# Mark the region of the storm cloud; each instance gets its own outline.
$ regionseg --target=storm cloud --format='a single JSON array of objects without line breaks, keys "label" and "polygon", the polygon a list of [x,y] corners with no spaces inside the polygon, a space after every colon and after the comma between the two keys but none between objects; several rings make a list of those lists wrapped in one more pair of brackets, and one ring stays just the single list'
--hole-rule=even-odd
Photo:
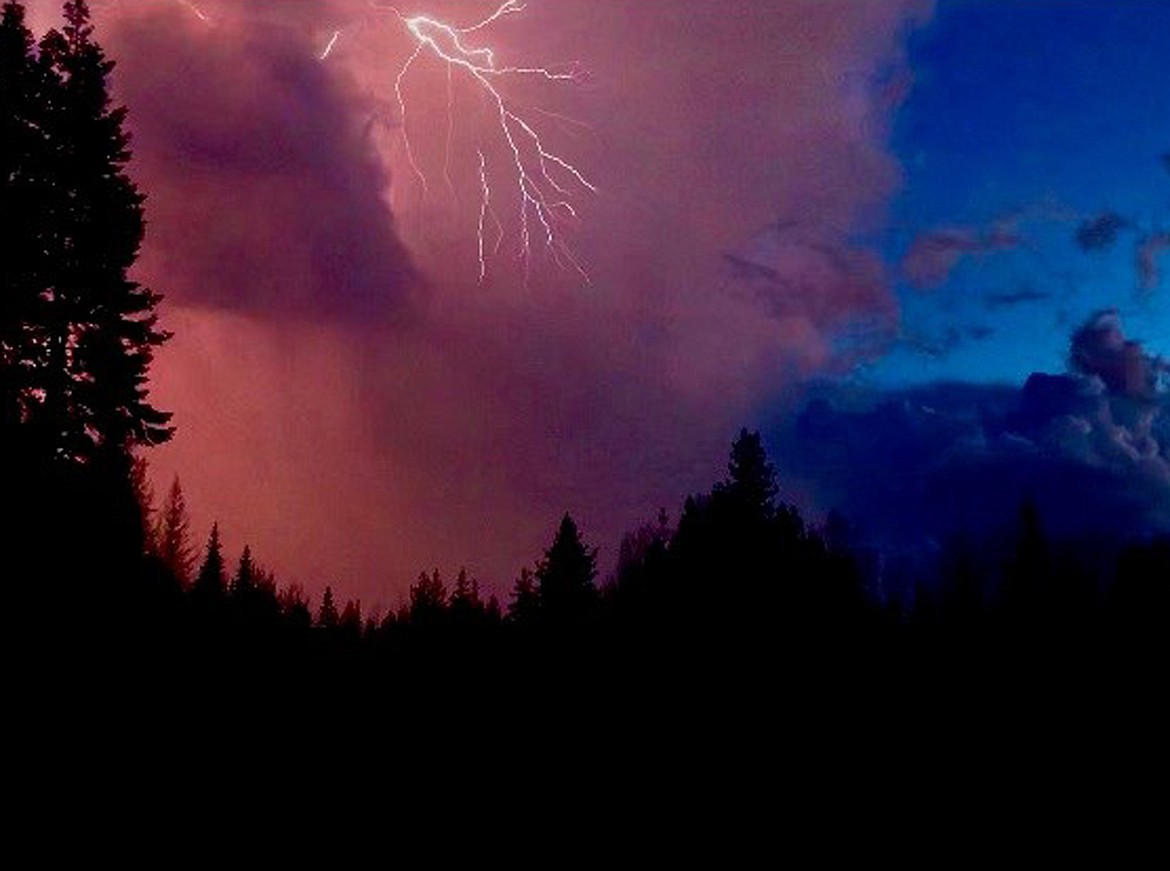
[{"label": "storm cloud", "polygon": [[[932,12],[927,2],[820,2],[545,0],[500,23],[490,36],[501,57],[520,62],[575,62],[589,74],[577,87],[517,93],[518,99],[574,118],[541,116],[542,131],[596,183],[599,192],[579,201],[580,221],[566,231],[592,280],[587,284],[538,257],[527,282],[516,256],[514,224],[482,287],[475,264],[476,168],[457,158],[450,168],[454,190],[419,191],[406,162],[392,84],[411,47],[400,25],[362,0],[280,2],[206,0],[197,6],[163,1],[99,5],[98,36],[117,62],[114,93],[129,108],[137,177],[148,194],[149,231],[139,275],[165,296],[164,323],[176,336],[156,360],[154,385],[159,404],[176,412],[177,439],[150,456],[160,487],[181,474],[199,529],[218,518],[232,549],[246,541],[286,579],[390,604],[422,567],[465,564],[498,591],[541,550],[561,512],[571,509],[603,552],[628,528],[718,477],[731,436],[785,384],[842,365],[840,337],[860,324],[885,336],[897,334],[898,309],[879,257],[855,240],[882,227],[902,170],[888,150],[890,118],[907,87],[904,36]],[[410,122],[420,163],[430,171],[442,165],[442,71],[422,64],[408,83],[419,110]],[[470,23],[493,10],[492,2],[435,0],[428,13]],[[455,157],[474,139],[458,117]],[[729,269],[728,253],[755,270],[746,278]],[[326,63],[318,57],[337,29],[344,32]],[[47,23],[50,0],[34,0],[39,22]]]},{"label": "storm cloud", "polygon": [[809,401],[795,423],[776,435],[795,487],[811,494],[823,510],[835,506],[858,521],[877,541],[898,546],[919,546],[960,532],[982,534],[1009,532],[1023,500],[1035,502],[1053,533],[1070,536],[1088,534],[1140,538],[1155,530],[1170,531],[1170,397],[1165,388],[1166,362],[1125,337],[1116,311],[1097,312],[1072,334],[1067,374],[1034,373],[1021,388],[973,384],[937,384],[861,396],[839,388],[825,388]]},{"label": "storm cloud", "polygon": [[[151,237],[140,266],[167,295],[184,305],[205,306],[271,318],[290,316],[374,317],[391,319],[402,314],[422,287],[421,276],[398,235],[386,195],[391,175],[368,140],[362,122],[365,99],[353,83],[318,64],[305,30],[294,27],[298,4],[286,4],[288,17],[274,24],[264,13],[245,15],[223,24],[204,22],[179,4],[145,4],[132,14],[114,6],[109,48],[118,61],[118,96],[132,108],[137,175],[150,196]],[[208,4],[208,16],[220,7]]]}]

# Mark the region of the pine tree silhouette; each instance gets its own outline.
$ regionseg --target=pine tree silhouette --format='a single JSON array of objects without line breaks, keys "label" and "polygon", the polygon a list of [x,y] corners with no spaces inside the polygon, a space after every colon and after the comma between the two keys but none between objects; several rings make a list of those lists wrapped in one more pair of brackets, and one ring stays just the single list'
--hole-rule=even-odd
[{"label": "pine tree silhouette", "polygon": [[347,600],[346,604],[341,613],[338,622],[339,633],[343,641],[353,649],[360,643],[362,635],[362,627],[361,604],[360,600]]},{"label": "pine tree silhouette", "polygon": [[717,489],[730,498],[738,510],[747,517],[764,521],[770,520],[776,513],[775,501],[778,491],[774,466],[768,461],[759,432],[750,432],[744,428],[732,446],[728,467],[729,478]]},{"label": "pine tree silhouette", "polygon": [[217,599],[222,598],[226,591],[225,569],[218,527],[218,523],[214,523],[206,547],[205,557],[195,581],[193,592],[197,597],[207,599]]},{"label": "pine tree silhouette", "polygon": [[436,568],[429,577],[425,572],[421,573],[417,583],[410,587],[409,619],[412,624],[422,626],[433,626],[445,622],[448,605],[448,593],[439,572]]},{"label": "pine tree silhouette", "polygon": [[160,513],[155,533],[156,546],[159,558],[171,572],[180,586],[185,587],[190,583],[194,557],[190,543],[190,522],[180,481],[177,475],[173,481],[163,508]]},{"label": "pine tree silhouette", "polygon": [[47,137],[48,207],[52,217],[51,231],[41,240],[51,265],[39,277],[40,309],[35,318],[45,349],[38,388],[44,406],[33,410],[41,440],[55,458],[83,462],[121,460],[133,445],[155,445],[170,439],[169,415],[154,408],[148,401],[147,374],[155,349],[169,337],[156,328],[156,295],[127,277],[139,253],[144,231],[143,197],[125,171],[130,158],[124,108],[111,108],[107,79],[114,66],[95,41],[86,0],[70,0],[64,5],[65,28],[48,32],[40,44],[40,56],[50,82],[43,108]]},{"label": "pine tree silhouette", "polygon": [[331,586],[326,586],[320,607],[318,613],[316,623],[317,626],[327,631],[335,630],[339,624],[339,615],[336,606],[333,593]]},{"label": "pine tree silhouette", "polygon": [[159,527],[153,518],[158,512],[154,504],[154,492],[150,484],[148,464],[144,458],[134,456],[131,468],[131,482],[136,501],[139,508],[140,523],[144,556],[158,558],[159,552],[158,531]]},{"label": "pine tree silhouette", "polygon": [[540,613],[540,600],[535,578],[531,569],[524,567],[515,583],[512,593],[512,600],[509,604],[508,613],[508,618],[511,623],[518,625],[533,625],[538,621]]},{"label": "pine tree silhouette", "polygon": [[480,597],[478,581],[469,577],[466,569],[462,568],[458,575],[450,598],[449,609],[452,624],[458,626],[469,626],[482,624],[485,614],[485,607]]},{"label": "pine tree silhouette", "polygon": [[595,583],[597,551],[586,546],[582,540],[578,528],[567,512],[563,517],[553,542],[536,570],[542,620],[551,625],[570,625],[583,623],[590,618],[597,598]]},{"label": "pine tree silhouette", "polygon": [[250,546],[245,545],[239,561],[236,573],[232,579],[231,586],[231,592],[234,597],[241,602],[247,604],[247,600],[253,596],[257,590],[258,584],[258,570],[252,558]]},{"label": "pine tree silhouette", "polygon": [[500,603],[496,595],[491,594],[485,607],[485,615],[488,625],[497,626],[504,620]]}]

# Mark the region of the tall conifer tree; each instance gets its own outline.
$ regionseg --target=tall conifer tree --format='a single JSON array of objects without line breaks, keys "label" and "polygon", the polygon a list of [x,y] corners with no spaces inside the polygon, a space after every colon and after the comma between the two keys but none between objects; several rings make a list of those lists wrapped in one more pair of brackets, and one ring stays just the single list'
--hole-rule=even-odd
[{"label": "tall conifer tree", "polygon": [[180,481],[177,475],[173,481],[165,503],[160,513],[159,522],[154,536],[159,557],[172,573],[179,585],[185,587],[190,583],[194,559],[190,542],[190,522]]},{"label": "tall conifer tree", "polygon": [[595,585],[597,549],[587,547],[582,540],[577,525],[566,512],[561,522],[553,542],[536,570],[542,618],[551,625],[579,623],[587,618],[596,602],[597,592]]},{"label": "tall conifer tree", "polygon": [[154,310],[159,297],[127,276],[139,253],[144,231],[143,196],[125,172],[130,157],[125,108],[112,106],[107,83],[114,65],[95,41],[87,2],[70,0],[64,4],[64,29],[50,31],[40,43],[40,59],[51,83],[43,106],[48,152],[50,229],[43,241],[53,264],[41,279],[41,311],[37,321],[44,331],[46,353],[39,388],[44,399],[40,432],[56,458],[84,462],[124,459],[132,446],[160,444],[170,438],[169,415],[154,408],[148,401],[147,377],[154,350],[169,337],[158,329]]}]

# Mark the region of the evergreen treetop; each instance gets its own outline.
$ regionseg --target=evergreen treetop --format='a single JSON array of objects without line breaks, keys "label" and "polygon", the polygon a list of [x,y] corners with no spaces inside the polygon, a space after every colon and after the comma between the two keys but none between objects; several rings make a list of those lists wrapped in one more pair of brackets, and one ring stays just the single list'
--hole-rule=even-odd
[{"label": "evergreen treetop", "polygon": [[182,587],[189,583],[194,560],[190,543],[190,523],[180,479],[176,476],[173,480],[168,496],[160,515],[155,537],[159,557]]},{"label": "evergreen treetop", "polygon": [[225,568],[217,522],[212,527],[207,544],[205,557],[198,574],[194,587],[196,593],[206,596],[220,596],[226,591],[226,583]]},{"label": "evergreen treetop", "polygon": [[762,520],[770,520],[776,513],[775,501],[778,491],[774,466],[769,462],[759,433],[743,428],[732,446],[728,466],[728,477],[719,489],[733,500],[739,508]]},{"label": "evergreen treetop", "polygon": [[595,603],[597,592],[595,585],[597,549],[586,546],[572,517],[567,512],[562,519],[552,545],[546,552],[536,571],[541,612],[544,619],[552,623],[573,623],[584,619]]}]

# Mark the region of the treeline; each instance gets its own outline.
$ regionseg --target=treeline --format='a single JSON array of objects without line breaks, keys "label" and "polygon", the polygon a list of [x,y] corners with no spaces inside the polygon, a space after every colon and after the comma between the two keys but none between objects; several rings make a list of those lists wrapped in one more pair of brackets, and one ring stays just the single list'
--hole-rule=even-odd
[{"label": "treeline", "polygon": [[1015,539],[999,550],[989,541],[982,555],[959,541],[891,588],[878,563],[854,553],[847,524],[833,516],[823,530],[809,526],[794,507],[779,501],[776,474],[757,433],[742,430],[731,449],[727,475],[709,491],[687,498],[676,525],[665,514],[624,536],[615,572],[600,582],[596,549],[587,544],[572,517],[564,515],[541,559],[519,573],[505,602],[485,593],[465,569],[448,582],[437,569],[420,575],[398,609],[363,613],[360,601],[339,602],[330,586],[314,604],[297,585],[280,589],[274,576],[256,563],[248,546],[232,567],[225,560],[216,526],[201,554],[193,554],[181,488],[176,480],[163,506],[155,512],[144,495],[146,553],[143,557],[155,610],[140,616],[143,623],[165,626],[164,636],[199,648],[353,657],[371,661],[423,654],[437,659],[556,650],[599,656],[659,654],[669,649],[672,658],[750,656],[762,664],[785,652],[816,656],[820,666],[839,666],[862,657],[919,656],[983,663],[1037,653],[1086,654],[1163,649],[1170,615],[1170,538],[1130,544],[1116,560],[1090,565],[1073,548],[1049,540],[1033,507],[1022,506]]},{"label": "treeline", "polygon": [[144,544],[144,562],[156,591],[162,591],[192,629],[211,637],[292,635],[319,637],[318,648],[356,652],[364,645],[372,650],[414,638],[465,636],[482,640],[507,627],[527,638],[583,640],[595,634],[652,633],[677,627],[690,633],[700,626],[712,630],[767,623],[780,633],[787,614],[793,626],[858,629],[881,610],[867,597],[861,572],[847,550],[831,547],[821,534],[807,527],[794,507],[777,503],[777,483],[758,434],[744,430],[732,447],[728,476],[708,493],[688,498],[676,529],[671,527],[665,515],[625,537],[616,574],[599,584],[596,549],[587,544],[571,515],[565,514],[542,558],[519,574],[505,603],[481,592],[478,581],[463,568],[449,584],[437,569],[420,574],[400,608],[363,615],[360,601],[338,602],[330,585],[314,608],[300,587],[279,588],[273,575],[258,565],[246,545],[232,572],[224,557],[217,524],[200,555],[191,546],[186,505],[178,478],[157,511],[145,486],[145,465],[135,466]]}]

